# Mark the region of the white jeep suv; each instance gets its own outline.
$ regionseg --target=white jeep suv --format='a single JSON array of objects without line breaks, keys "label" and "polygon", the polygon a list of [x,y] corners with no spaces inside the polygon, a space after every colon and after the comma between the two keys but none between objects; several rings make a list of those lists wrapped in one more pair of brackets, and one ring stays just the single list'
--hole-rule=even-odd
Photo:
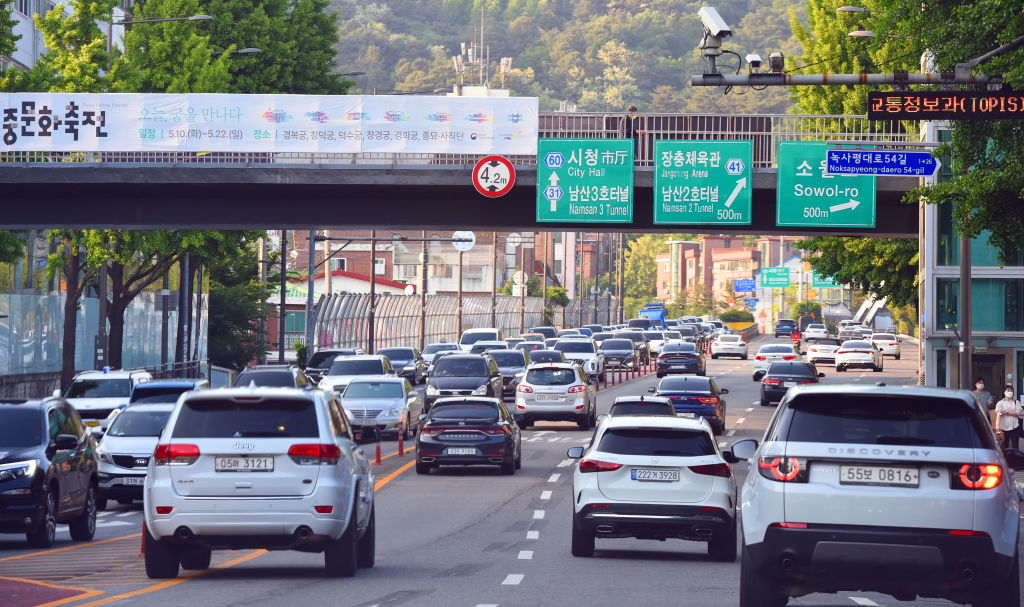
[{"label": "white jeep suv", "polygon": [[212,549],[262,548],[324,553],[327,574],[344,577],[355,575],[357,567],[372,567],[375,555],[374,472],[355,443],[345,414],[334,394],[321,391],[286,388],[250,387],[185,393],[172,412],[149,463],[144,490],[144,542],[146,574],[151,578],[176,578],[180,566],[186,569],[208,569]]},{"label": "white jeep suv", "polygon": [[1024,452],[998,450],[985,412],[969,392],[933,388],[835,385],[819,385],[791,388],[780,404],[759,447],[752,439],[733,444],[733,456],[751,459],[750,471],[741,491],[742,558],[740,588],[740,607],[778,607],[789,598],[817,592],[874,591],[889,594],[900,600],[912,600],[918,596],[943,598],[980,607],[1020,607],[1018,538],[1019,506],[1012,478],[1014,468],[1024,467]]},{"label": "white jeep suv", "polygon": [[661,540],[675,538],[708,543],[708,552],[715,560],[734,561],[736,556],[735,484],[728,461],[735,461],[730,452],[720,453],[710,427],[704,419],[689,419],[670,416],[632,416],[627,414],[603,418],[589,447],[572,447],[567,452],[568,457],[580,460],[574,471],[572,492],[574,508],[571,553],[579,557],[593,556],[596,538],[631,538]]}]

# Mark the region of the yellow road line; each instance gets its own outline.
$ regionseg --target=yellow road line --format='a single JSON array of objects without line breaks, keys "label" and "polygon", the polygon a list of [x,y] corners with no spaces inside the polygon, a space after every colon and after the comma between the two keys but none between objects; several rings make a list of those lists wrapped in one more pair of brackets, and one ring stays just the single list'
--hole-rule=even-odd
[{"label": "yellow road line", "polygon": [[12,577],[0,576],[0,580],[8,580],[41,586],[54,589],[75,591],[80,594],[52,601],[35,606],[38,607],[54,607],[79,600],[90,598],[104,593],[103,591],[69,586],[64,586],[46,582],[35,580]]},{"label": "yellow road line", "polygon": [[34,557],[67,551],[85,548],[111,542],[134,538],[140,538],[142,533],[136,533],[131,535],[123,536],[96,541],[86,542],[64,547],[37,552],[32,552],[8,557],[0,558],[0,562],[8,561],[25,558]]},{"label": "yellow road line", "polygon": [[379,490],[390,482],[395,478],[413,466],[416,462],[412,460],[388,475],[378,480],[374,487],[374,491]]}]

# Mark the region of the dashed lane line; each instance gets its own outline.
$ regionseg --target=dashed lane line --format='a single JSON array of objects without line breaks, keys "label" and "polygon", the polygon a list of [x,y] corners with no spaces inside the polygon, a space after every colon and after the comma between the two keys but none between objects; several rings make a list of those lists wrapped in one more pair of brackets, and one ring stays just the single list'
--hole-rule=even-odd
[{"label": "dashed lane line", "polygon": [[540,498],[542,500],[550,500],[552,495],[552,491],[548,490],[542,492]]},{"label": "dashed lane line", "polygon": [[545,511],[543,510],[534,510],[533,517],[533,519],[537,520],[544,519],[545,517]]},{"label": "dashed lane line", "polygon": [[499,605],[495,604],[478,604],[474,607],[499,607]]},{"label": "dashed lane line", "polygon": [[532,560],[534,551],[523,550],[518,553],[518,560]]},{"label": "dashed lane line", "polygon": [[547,481],[549,483],[557,483],[561,475],[557,473],[553,473],[555,474],[551,474],[551,475]]},{"label": "dashed lane line", "polygon": [[755,409],[752,407],[744,409],[747,412],[751,412]]},{"label": "dashed lane line", "polygon": [[726,436],[728,436],[730,437],[735,435],[735,429],[731,429],[727,431]]},{"label": "dashed lane line", "polygon": [[501,584],[504,585],[518,585],[521,583],[525,576],[524,574],[508,574],[504,579]]},{"label": "dashed lane line", "polygon": [[848,597],[852,601],[858,605],[869,606],[878,606],[878,603],[870,599],[862,597],[856,597],[850,596],[852,597]]},{"label": "dashed lane line", "polygon": [[132,511],[128,511],[120,513],[119,513],[114,516],[120,517],[124,517],[133,515],[136,512]]},{"label": "dashed lane line", "polygon": [[761,404],[760,400],[758,400],[751,403],[755,406],[759,406]]},{"label": "dashed lane line", "polygon": [[538,540],[539,538],[539,531],[537,530],[531,530],[526,532],[526,539],[531,540]]},{"label": "dashed lane line", "polygon": [[573,464],[573,460],[571,459],[565,459],[556,466],[558,467],[567,467]]},{"label": "dashed lane line", "polygon": [[737,424],[741,424],[745,422],[746,421],[746,417],[740,417],[742,418],[738,418],[735,423]]},{"label": "dashed lane line", "polygon": [[727,446],[728,442],[726,441],[721,441],[717,444],[720,448],[725,447]]}]

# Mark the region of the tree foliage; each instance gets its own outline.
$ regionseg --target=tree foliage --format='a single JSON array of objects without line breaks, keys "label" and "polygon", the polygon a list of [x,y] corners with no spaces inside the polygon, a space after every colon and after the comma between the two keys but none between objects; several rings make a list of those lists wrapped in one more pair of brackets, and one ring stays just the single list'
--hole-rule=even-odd
[{"label": "tree foliage", "polygon": [[914,304],[917,299],[918,241],[908,239],[838,237],[812,237],[799,242],[794,246],[812,254],[807,257],[815,273],[821,276],[834,276],[837,284],[849,284],[888,299],[894,305]]}]

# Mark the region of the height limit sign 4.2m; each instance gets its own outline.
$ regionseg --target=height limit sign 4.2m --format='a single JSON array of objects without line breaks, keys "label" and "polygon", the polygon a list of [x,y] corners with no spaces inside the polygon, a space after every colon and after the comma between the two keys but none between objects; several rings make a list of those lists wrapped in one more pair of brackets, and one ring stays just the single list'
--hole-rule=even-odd
[{"label": "height limit sign 4.2m", "polygon": [[538,147],[536,222],[611,223],[630,223],[633,219],[633,139],[539,139]]},{"label": "height limit sign 4.2m", "polygon": [[752,224],[752,141],[666,141],[655,141],[654,206],[654,224]]},{"label": "height limit sign 4.2m", "polygon": [[472,182],[475,189],[484,196],[494,198],[502,196],[511,190],[515,182],[516,173],[513,165],[508,159],[502,156],[491,155],[480,159],[473,168]]},{"label": "height limit sign 4.2m", "polygon": [[827,156],[829,148],[825,142],[780,142],[778,148],[777,199],[777,226],[827,227],[876,227],[876,185],[874,176],[858,175],[829,175]]}]

